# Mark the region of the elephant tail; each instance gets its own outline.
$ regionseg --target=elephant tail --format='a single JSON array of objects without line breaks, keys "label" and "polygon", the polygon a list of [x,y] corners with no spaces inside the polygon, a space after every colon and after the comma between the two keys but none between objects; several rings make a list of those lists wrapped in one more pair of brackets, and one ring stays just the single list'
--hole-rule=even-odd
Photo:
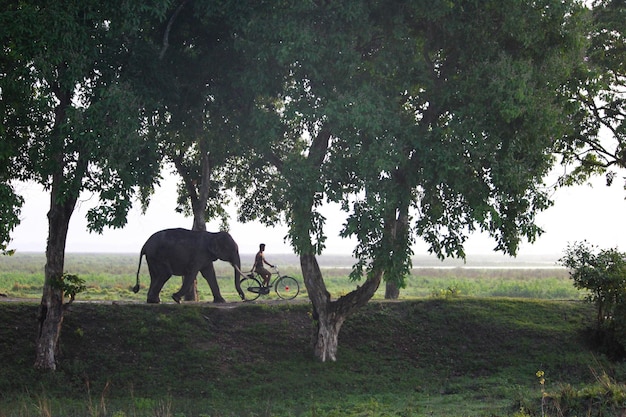
[{"label": "elephant tail", "polygon": [[133,288],[133,292],[136,293],[138,293],[140,288],[140,281],[139,276],[141,265],[142,259],[144,254],[143,247],[140,255],[137,273],[136,276],[136,284]]}]

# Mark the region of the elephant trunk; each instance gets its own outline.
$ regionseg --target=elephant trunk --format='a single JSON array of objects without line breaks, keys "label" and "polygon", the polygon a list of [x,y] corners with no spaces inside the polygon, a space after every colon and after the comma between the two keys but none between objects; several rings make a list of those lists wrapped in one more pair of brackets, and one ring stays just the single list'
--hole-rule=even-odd
[{"label": "elephant trunk", "polygon": [[242,272],[241,271],[241,263],[239,255],[237,255],[232,264],[234,268],[235,287],[242,300],[246,299],[245,298],[245,295],[242,290],[241,287]]}]

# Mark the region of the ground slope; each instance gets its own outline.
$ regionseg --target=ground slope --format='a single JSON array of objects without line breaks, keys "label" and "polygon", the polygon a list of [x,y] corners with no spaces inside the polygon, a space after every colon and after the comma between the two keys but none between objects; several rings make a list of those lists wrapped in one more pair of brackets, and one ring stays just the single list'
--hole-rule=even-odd
[{"label": "ground slope", "polygon": [[0,303],[0,349],[3,365],[0,369],[0,403],[8,410],[27,406],[43,397],[49,400],[49,408],[62,407],[68,415],[89,403],[130,415],[154,415],[154,408],[167,408],[171,415],[346,415],[375,410],[381,415],[461,415],[505,415],[521,407],[532,408],[540,405],[541,393],[535,372],[544,370],[548,389],[561,383],[582,384],[594,381],[590,367],[600,367],[620,379],[621,368],[603,360],[585,342],[581,334],[593,318],[593,307],[578,301],[544,301],[499,299],[452,298],[394,302],[372,302],[345,323],[340,335],[337,363],[319,363],[311,357],[312,318],[309,304],[230,303],[221,307],[203,303],[149,305],[106,303],[74,303],[66,315],[62,331],[59,371],[50,374],[33,371],[37,305],[33,303]]}]

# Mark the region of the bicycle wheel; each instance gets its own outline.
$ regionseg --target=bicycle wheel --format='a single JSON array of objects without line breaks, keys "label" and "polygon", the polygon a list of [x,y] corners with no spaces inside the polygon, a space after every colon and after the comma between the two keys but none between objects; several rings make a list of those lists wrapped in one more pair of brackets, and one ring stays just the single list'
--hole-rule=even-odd
[{"label": "bicycle wheel", "polygon": [[275,287],[275,291],[278,296],[282,299],[289,300],[294,298],[298,295],[299,291],[299,286],[298,282],[295,278],[288,276],[281,276],[276,282]]},{"label": "bicycle wheel", "polygon": [[260,282],[254,277],[245,276],[240,282],[241,288],[244,293],[245,297],[245,301],[251,301],[255,300],[260,296],[262,289]]}]

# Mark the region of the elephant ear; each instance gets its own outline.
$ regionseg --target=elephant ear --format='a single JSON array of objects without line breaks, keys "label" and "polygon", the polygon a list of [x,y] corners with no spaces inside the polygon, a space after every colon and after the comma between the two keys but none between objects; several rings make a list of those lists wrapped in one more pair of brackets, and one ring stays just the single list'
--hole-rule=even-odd
[{"label": "elephant ear", "polygon": [[207,250],[208,254],[212,261],[219,259],[218,253],[219,254],[220,253],[219,248],[219,238],[215,236],[210,236],[207,243]]},{"label": "elephant ear", "polygon": [[225,232],[217,232],[219,233],[209,234],[208,237],[208,244],[207,249],[209,254],[213,261],[218,259],[227,261],[228,255],[228,247],[230,239],[230,235]]}]

